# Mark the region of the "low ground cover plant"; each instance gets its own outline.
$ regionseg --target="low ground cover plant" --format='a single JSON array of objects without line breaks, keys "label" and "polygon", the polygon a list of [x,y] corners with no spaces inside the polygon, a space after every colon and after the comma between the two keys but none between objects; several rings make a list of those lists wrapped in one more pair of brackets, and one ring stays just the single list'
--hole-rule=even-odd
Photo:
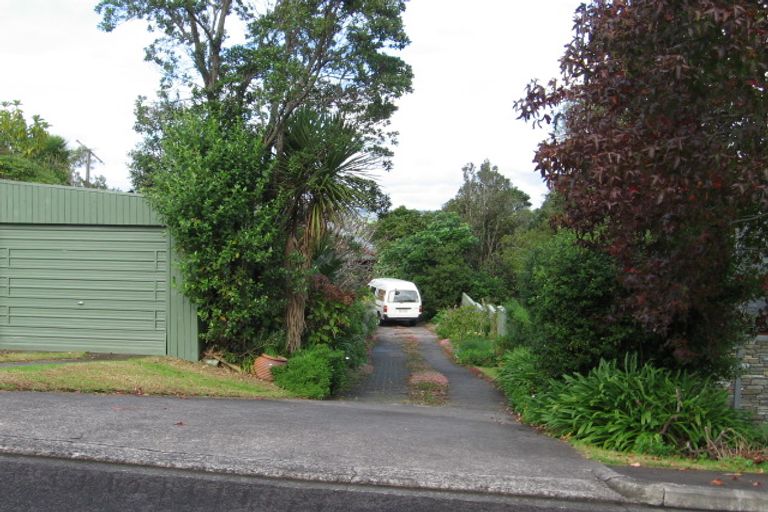
[{"label": "low ground cover plant", "polygon": [[538,356],[528,347],[517,347],[505,353],[501,360],[496,382],[505,394],[509,402],[525,419],[529,408],[535,403],[536,395],[545,389],[549,379],[547,375],[541,366]]},{"label": "low ground cover plant", "polygon": [[753,439],[756,434],[754,427],[743,413],[727,406],[727,392],[717,383],[695,374],[655,367],[649,363],[639,365],[635,356],[627,356],[622,364],[612,361],[601,361],[598,366],[586,374],[575,373],[559,379],[549,379],[535,399],[527,402],[526,419],[536,424],[543,425],[554,434],[608,449],[658,455],[681,454],[691,456],[706,454],[717,441],[727,444],[738,439]]},{"label": "low ground cover plant", "polygon": [[447,400],[447,395],[449,383],[447,378],[442,374],[433,370],[425,370],[412,373],[408,381],[410,398],[413,402],[424,405],[443,405]]},{"label": "low ground cover plant", "polygon": [[456,308],[450,308],[444,309],[438,312],[434,319],[436,326],[436,333],[442,338],[449,338],[454,342],[458,342],[467,337],[487,336],[490,331],[490,319],[488,314],[477,310],[476,308],[469,306],[463,306]]},{"label": "low ground cover plant", "polygon": [[297,352],[288,361],[286,365],[278,367],[273,367],[272,372],[276,384],[282,388],[304,398],[321,399],[327,398],[343,386],[347,378],[347,368],[344,352],[340,350],[334,350],[325,345],[317,345]]},{"label": "low ground cover plant", "polygon": [[504,303],[504,307],[507,312],[507,333],[500,341],[500,347],[505,351],[520,346],[529,346],[535,342],[535,332],[528,309],[519,301],[513,298]]},{"label": "low ground cover plant", "polygon": [[419,342],[416,337],[408,335],[400,336],[404,352],[407,357],[407,365],[410,375],[408,379],[409,401],[420,405],[439,406],[447,403],[449,382],[446,376],[436,370],[427,362],[419,349]]},{"label": "low ground cover plant", "polygon": [[497,362],[496,347],[494,340],[486,337],[475,336],[466,337],[457,343],[454,347],[454,354],[456,359],[460,364],[476,366],[495,366]]},{"label": "low ground cover plant", "polygon": [[500,350],[498,340],[490,335],[491,329],[491,319],[487,313],[470,306],[459,307],[441,310],[435,317],[436,333],[442,338],[450,340],[452,354],[459,363],[466,365],[490,367],[497,364],[498,355]]}]

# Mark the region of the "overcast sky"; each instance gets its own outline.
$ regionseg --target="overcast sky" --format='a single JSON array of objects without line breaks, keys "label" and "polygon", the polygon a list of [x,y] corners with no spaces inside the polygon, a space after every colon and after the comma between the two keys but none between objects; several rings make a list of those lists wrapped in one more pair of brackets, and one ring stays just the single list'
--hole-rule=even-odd
[{"label": "overcast sky", "polygon": [[[454,196],[462,181],[461,169],[464,164],[490,159],[514,184],[531,195],[534,206],[540,203],[546,190],[531,161],[537,143],[547,134],[518,121],[512,105],[532,78],[547,80],[558,74],[558,59],[571,36],[573,13],[580,0],[410,0],[404,19],[412,44],[401,56],[415,68],[414,93],[401,99],[392,125],[400,134],[392,172],[380,174],[379,182],[395,204],[420,209],[437,209]],[[154,65],[143,61],[143,47],[152,40],[142,23],[129,23],[108,34],[96,29],[99,18],[93,11],[95,0],[0,0],[0,100],[20,100],[26,115],[38,114],[51,124],[50,132],[65,137],[74,148],[76,139],[91,147],[104,162],[94,172],[106,176],[109,187],[129,190],[128,152],[139,139],[133,131],[133,105],[138,94],[153,97],[160,77]]]}]

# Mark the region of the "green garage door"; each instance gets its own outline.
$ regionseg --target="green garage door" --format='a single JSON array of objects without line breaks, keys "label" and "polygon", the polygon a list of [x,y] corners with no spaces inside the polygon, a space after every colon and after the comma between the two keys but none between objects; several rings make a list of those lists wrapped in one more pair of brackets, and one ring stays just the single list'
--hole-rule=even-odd
[{"label": "green garage door", "polygon": [[87,351],[161,355],[166,353],[166,319],[168,280],[168,241],[162,228],[144,227],[21,225],[0,225],[0,348],[18,350]]}]

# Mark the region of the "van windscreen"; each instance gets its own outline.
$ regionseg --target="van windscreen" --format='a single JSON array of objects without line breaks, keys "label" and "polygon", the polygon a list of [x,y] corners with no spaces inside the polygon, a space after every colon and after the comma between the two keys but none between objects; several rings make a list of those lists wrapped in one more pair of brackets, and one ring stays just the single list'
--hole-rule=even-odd
[{"label": "van windscreen", "polygon": [[418,293],[414,290],[395,290],[392,302],[399,303],[418,302]]}]

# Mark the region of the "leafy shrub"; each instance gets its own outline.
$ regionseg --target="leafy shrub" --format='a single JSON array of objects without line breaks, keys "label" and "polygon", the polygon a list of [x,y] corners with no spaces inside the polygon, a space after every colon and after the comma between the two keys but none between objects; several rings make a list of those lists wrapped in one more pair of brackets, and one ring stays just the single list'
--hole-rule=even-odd
[{"label": "leafy shrub", "polygon": [[367,341],[369,337],[376,329],[378,325],[378,318],[370,305],[373,300],[372,296],[365,295],[357,299],[350,307],[348,312],[350,319],[350,326],[336,342],[333,347],[337,349],[342,350],[347,358],[347,362],[350,367],[356,368],[365,363],[368,358],[368,345]]},{"label": "leafy shrub", "polygon": [[281,208],[277,202],[267,200],[271,169],[268,152],[263,147],[259,136],[242,121],[223,122],[215,113],[191,112],[178,119],[166,134],[161,160],[152,176],[152,186],[143,191],[166,223],[179,253],[184,294],[194,302],[203,325],[201,336],[204,342],[235,353],[243,353],[255,349],[254,343],[279,324],[279,313],[283,307],[282,251],[273,249],[282,245],[279,219]]},{"label": "leafy shrub", "polygon": [[730,408],[727,404],[727,393],[721,386],[697,375],[655,367],[650,364],[639,365],[635,356],[626,356],[623,367],[614,362],[603,361],[586,375],[576,374],[548,382],[548,387],[530,407],[528,419],[545,426],[557,435],[569,436],[596,446],[619,451],[634,451],[660,455],[669,453],[698,454],[706,451],[708,439],[717,438],[724,431],[749,434],[753,428],[742,412]]},{"label": "leafy shrub", "polygon": [[494,366],[496,363],[496,346],[493,339],[477,336],[471,336],[463,338],[455,347],[455,356],[458,362],[465,365],[488,366]]},{"label": "leafy shrub", "polygon": [[366,340],[377,325],[377,318],[371,312],[370,303],[372,299],[364,293],[362,298],[356,298],[355,294],[343,291],[333,284],[325,276],[320,275],[313,277],[313,285],[311,289],[306,328],[308,346],[328,345],[331,349],[342,350],[350,367],[358,367],[367,360],[367,347]]},{"label": "leafy shrub", "polygon": [[633,350],[632,344],[641,342],[632,323],[622,319],[616,310],[620,291],[616,277],[617,270],[612,260],[607,256],[577,244],[574,233],[561,231],[530,254],[531,262],[530,272],[526,278],[526,304],[531,314],[531,320],[537,331],[536,349],[546,370],[554,377],[573,372],[586,372],[595,367],[601,359],[616,359]]},{"label": "leafy shrub", "polygon": [[510,350],[519,346],[531,346],[534,342],[535,332],[531,321],[530,314],[523,304],[515,299],[511,299],[504,304],[507,314],[507,334],[500,342],[502,350]]},{"label": "leafy shrub", "polygon": [[[439,309],[449,307],[460,301],[462,291],[477,297],[491,297],[500,286],[498,280],[473,267],[478,243],[470,227],[454,213],[441,211],[419,214],[408,213],[407,217],[421,218],[421,222],[406,227],[407,235],[379,244],[379,257],[374,273],[410,280],[417,285],[421,293],[425,318],[432,318]],[[399,215],[407,213],[401,210]]]},{"label": "leafy shrub", "polygon": [[346,381],[347,370],[344,353],[339,350],[333,350],[325,345],[317,345],[298,352],[288,360],[286,365],[271,369],[277,385],[302,397],[318,399],[326,398],[343,386]]},{"label": "leafy shrub", "polygon": [[513,407],[526,418],[528,409],[537,394],[545,389],[548,379],[547,375],[542,369],[538,356],[528,347],[516,347],[503,356],[500,367],[497,382]]},{"label": "leafy shrub", "polygon": [[434,320],[436,324],[436,331],[439,336],[443,338],[448,338],[455,342],[459,342],[463,339],[467,337],[487,336],[490,331],[490,319],[488,314],[477,310],[476,308],[469,306],[464,306],[457,308],[443,309],[436,316]]}]

